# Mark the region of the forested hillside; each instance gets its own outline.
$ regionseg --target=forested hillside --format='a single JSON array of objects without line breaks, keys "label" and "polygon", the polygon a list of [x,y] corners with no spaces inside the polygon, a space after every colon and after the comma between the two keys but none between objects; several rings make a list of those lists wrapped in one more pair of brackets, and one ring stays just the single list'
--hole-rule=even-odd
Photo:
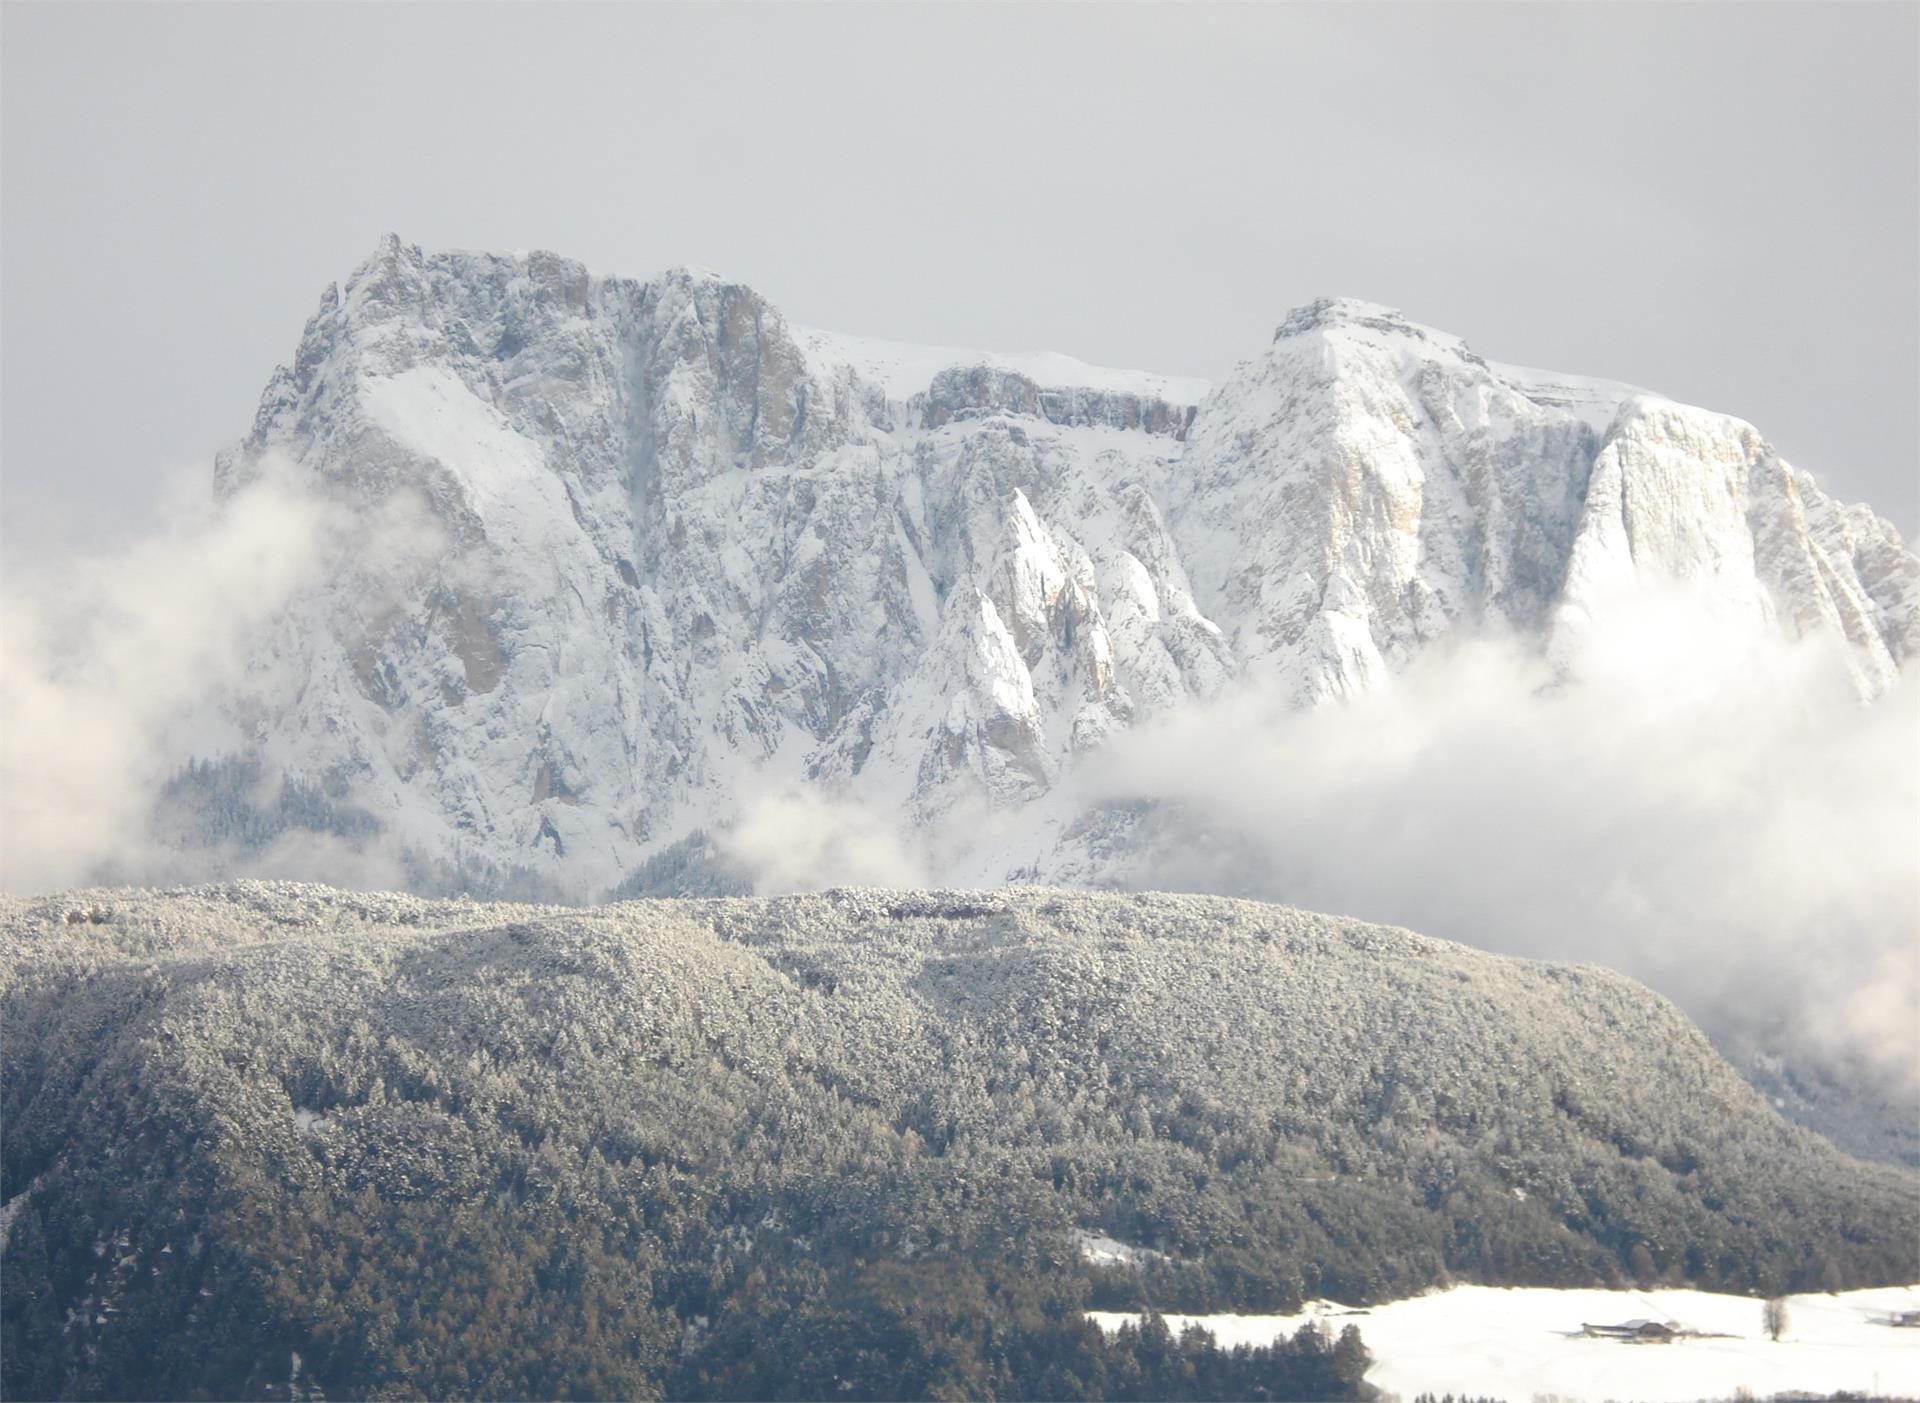
[{"label": "forested hillside", "polygon": [[[1086,1307],[1283,1311],[1314,1295],[1378,1301],[1450,1279],[1571,1286],[1643,1278],[1763,1292],[1908,1280],[1920,1188],[1904,1171],[1856,1163],[1775,1115],[1668,1003],[1613,973],[1495,957],[1408,933],[1252,903],[1158,895],[843,892],[776,900],[640,901],[588,910],[441,902],[286,884],[239,883],[170,893],[96,893],[0,902],[0,1029],[4,1029],[5,1394],[27,1396],[1356,1396],[1366,1357],[1360,1342],[1309,1335],[1275,1351],[1231,1356],[1151,1330],[1104,1342],[1081,1318]],[[1090,1259],[1088,1234],[1145,1250]]]}]

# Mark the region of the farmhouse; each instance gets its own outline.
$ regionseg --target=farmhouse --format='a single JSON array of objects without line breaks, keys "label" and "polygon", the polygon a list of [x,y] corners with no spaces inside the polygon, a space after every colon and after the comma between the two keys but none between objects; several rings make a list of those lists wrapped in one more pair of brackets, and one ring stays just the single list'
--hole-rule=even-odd
[{"label": "farmhouse", "polygon": [[1649,1319],[1637,1319],[1617,1324],[1596,1324],[1583,1322],[1582,1331],[1585,1336],[1635,1342],[1649,1342],[1666,1343],[1678,1338],[1681,1332],[1675,1324]]}]

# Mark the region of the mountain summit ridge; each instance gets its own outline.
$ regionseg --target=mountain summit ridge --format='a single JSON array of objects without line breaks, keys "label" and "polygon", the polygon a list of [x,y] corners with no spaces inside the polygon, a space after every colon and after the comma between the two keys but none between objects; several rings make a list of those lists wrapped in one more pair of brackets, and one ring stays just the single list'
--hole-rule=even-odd
[{"label": "mountain summit ridge", "polygon": [[[1502,366],[1378,303],[1326,298],[1291,313],[1268,345],[1218,385],[1089,366],[1062,356],[930,352],[795,327],[747,285],[681,268],[646,281],[597,275],[557,254],[428,253],[389,235],[344,284],[328,287],[291,363],[273,374],[250,435],[218,460],[220,491],[235,492],[277,459],[370,526],[407,502],[427,526],[370,609],[364,582],[331,581],[297,603],[267,652],[282,692],[244,700],[245,747],[268,771],[303,776],[361,807],[417,855],[531,870],[582,896],[630,882],[648,859],[731,822],[750,793],[803,779],[923,826],[963,806],[1023,812],[1116,733],[1244,682],[1275,686],[1301,706],[1374,691],[1434,644],[1492,626],[1535,638],[1545,652],[1653,580],[1685,580],[1788,635],[1841,639],[1849,683],[1865,698],[1887,688],[1920,645],[1920,562],[1871,510],[1833,503],[1746,423],[1610,382]],[[1052,814],[1020,841],[1022,875],[1059,874],[1072,814]]]}]

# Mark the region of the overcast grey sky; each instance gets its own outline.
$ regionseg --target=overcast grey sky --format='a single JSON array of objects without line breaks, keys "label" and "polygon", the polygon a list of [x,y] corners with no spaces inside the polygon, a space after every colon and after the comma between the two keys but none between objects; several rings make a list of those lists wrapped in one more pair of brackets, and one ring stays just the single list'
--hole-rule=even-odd
[{"label": "overcast grey sky", "polygon": [[271,367],[288,358],[322,287],[350,271],[387,228],[428,247],[553,248],[607,271],[644,275],[678,262],[702,263],[759,288],[796,321],[872,335],[1001,349],[1053,348],[1105,363],[1217,378],[1260,348],[1289,307],[1330,292],[1388,302],[1499,359],[1620,378],[1748,418],[1839,495],[1871,501],[1910,537],[1920,519],[1920,8],[1907,4],[1470,7],[730,7],[10,4],[1,7],[0,176],[0,437],[5,549],[15,566],[91,530],[123,531],[152,511],[159,482],[244,432]]}]

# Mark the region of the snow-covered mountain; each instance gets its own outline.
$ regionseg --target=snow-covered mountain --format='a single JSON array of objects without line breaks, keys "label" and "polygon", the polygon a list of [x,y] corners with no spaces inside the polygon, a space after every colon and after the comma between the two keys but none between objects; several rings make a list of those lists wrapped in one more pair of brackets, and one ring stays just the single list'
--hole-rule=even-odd
[{"label": "snow-covered mountain", "polygon": [[685,268],[645,281],[600,276],[553,254],[426,253],[391,236],[342,286],[328,288],[293,357],[269,382],[251,433],[219,460],[220,489],[231,494],[284,462],[356,520],[363,558],[299,601],[255,658],[253,687],[229,706],[248,756],[360,810],[420,860],[531,873],[577,895],[603,892],[732,819],[747,798],[795,781],[853,797],[911,830],[952,814],[1040,815],[959,878],[1072,873],[1086,826],[1040,802],[1117,733],[1253,678],[1306,705],[1374,689],[1435,642],[1490,628],[1515,630],[1548,656],[1647,583],[1681,578],[1792,636],[1831,634],[1862,697],[1884,690],[1920,648],[1920,562],[1871,510],[1834,504],[1745,423],[1612,383],[1500,366],[1382,306],[1332,299],[1298,310],[1222,385],[1092,367],[1066,357],[906,347],[798,328],[749,288]]}]

